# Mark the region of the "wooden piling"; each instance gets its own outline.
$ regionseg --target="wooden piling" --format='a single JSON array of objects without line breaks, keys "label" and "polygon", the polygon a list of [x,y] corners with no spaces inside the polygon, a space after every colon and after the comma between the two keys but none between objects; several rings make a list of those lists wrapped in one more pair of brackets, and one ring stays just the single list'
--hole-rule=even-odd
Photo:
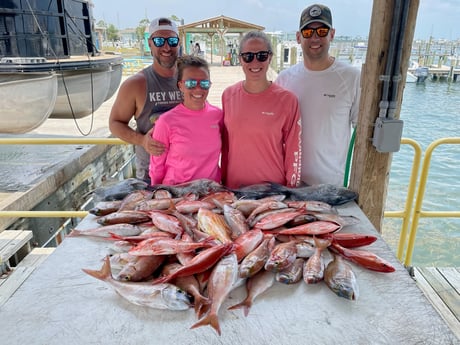
[{"label": "wooden piling", "polygon": [[[362,70],[360,110],[351,173],[350,188],[359,193],[358,204],[378,231],[381,231],[392,157],[392,153],[379,153],[372,144],[372,140],[374,129],[374,124],[379,114],[379,105],[381,98],[383,85],[380,76],[384,75],[386,62],[388,58],[388,53],[393,15],[394,1],[374,1],[373,6],[371,23],[366,60]],[[403,44],[402,59],[399,72],[403,78],[398,85],[396,110],[393,118],[399,118],[402,98],[411,51],[411,47],[415,29],[416,18],[420,0],[411,0]]]}]

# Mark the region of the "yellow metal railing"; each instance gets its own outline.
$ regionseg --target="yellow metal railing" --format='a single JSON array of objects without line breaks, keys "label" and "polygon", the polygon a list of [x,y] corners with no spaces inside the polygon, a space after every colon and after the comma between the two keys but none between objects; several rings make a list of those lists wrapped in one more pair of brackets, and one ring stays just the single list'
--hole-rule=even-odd
[{"label": "yellow metal railing", "polygon": [[443,144],[460,144],[460,137],[454,137],[450,138],[445,138],[439,139],[433,142],[427,147],[423,161],[419,185],[412,219],[408,242],[407,251],[404,263],[405,266],[409,266],[411,262],[414,248],[417,229],[420,217],[460,217],[460,212],[432,211],[422,211],[422,206],[426,185],[432,154],[435,148]]},{"label": "yellow metal railing", "polygon": [[117,138],[96,138],[86,137],[84,138],[0,138],[0,145],[55,145],[59,144],[70,145],[96,144],[114,145],[125,144],[130,144]]},{"label": "yellow metal railing", "polygon": [[[402,263],[405,244],[407,238],[407,250],[404,262],[405,266],[409,266],[412,258],[418,224],[420,217],[460,217],[460,212],[434,211],[422,211],[422,206],[431,158],[434,149],[441,144],[460,144],[460,137],[438,139],[427,147],[423,161],[418,190],[417,189],[417,178],[421,160],[422,150],[420,146],[416,141],[406,138],[401,138],[401,144],[407,144],[412,146],[414,150],[414,158],[409,183],[405,206],[403,210],[399,211],[385,211],[384,216],[390,218],[403,218],[397,252],[397,257]],[[77,145],[82,144],[99,144],[112,145],[129,144],[117,138],[0,138],[0,145],[5,144],[15,145],[36,144],[44,145],[63,144]],[[6,211],[0,210],[0,217],[9,217],[13,218],[17,217],[68,218],[83,218],[89,213],[86,211]],[[408,237],[407,234],[409,223],[412,225]],[[416,189],[417,193],[415,200],[415,207],[413,207],[414,198]],[[411,215],[413,220],[410,222]]]},{"label": "yellow metal railing", "polygon": [[406,138],[401,138],[401,144],[407,144],[412,146],[414,150],[414,157],[411,171],[406,199],[405,208],[401,211],[388,211],[384,212],[384,217],[389,217],[402,218],[403,220],[398,244],[397,255],[398,259],[402,262],[404,248],[408,230],[410,217],[417,183],[417,178],[419,170],[422,153],[421,146],[414,140]]}]

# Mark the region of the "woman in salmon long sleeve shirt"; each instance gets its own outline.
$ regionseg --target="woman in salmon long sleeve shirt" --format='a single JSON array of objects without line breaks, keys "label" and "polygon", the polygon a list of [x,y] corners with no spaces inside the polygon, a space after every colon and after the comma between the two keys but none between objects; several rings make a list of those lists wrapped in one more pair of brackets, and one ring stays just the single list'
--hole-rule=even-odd
[{"label": "woman in salmon long sleeve shirt", "polygon": [[225,89],[222,98],[222,102],[224,114],[224,128],[222,158],[222,178],[225,185],[230,188],[237,188],[248,185],[266,182],[274,182],[293,187],[300,185],[301,153],[301,122],[297,98],[294,94],[268,80],[267,73],[272,56],[272,49],[270,41],[265,34],[259,31],[253,31],[246,34],[241,40],[239,60],[245,74],[245,80],[237,83]]}]

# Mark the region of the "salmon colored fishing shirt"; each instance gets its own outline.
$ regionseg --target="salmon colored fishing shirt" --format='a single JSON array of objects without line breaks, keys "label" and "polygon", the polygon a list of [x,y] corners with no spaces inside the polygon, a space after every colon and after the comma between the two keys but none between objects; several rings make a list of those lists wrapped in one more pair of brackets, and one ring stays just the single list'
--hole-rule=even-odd
[{"label": "salmon colored fishing shirt", "polygon": [[292,187],[299,185],[301,168],[301,123],[298,102],[296,96],[278,85],[274,84],[261,93],[253,94],[245,92],[242,81],[225,89],[222,96],[222,102],[224,114],[224,130],[222,156],[222,177],[224,185],[230,188],[237,188],[248,185],[266,182],[275,182]]},{"label": "salmon colored fishing shirt", "polygon": [[188,109],[182,103],[160,116],[156,122],[152,136],[156,140],[165,144],[167,150],[160,156],[150,156],[149,173],[152,185],[159,184],[173,185],[201,178],[211,179],[217,182],[221,183],[221,171],[219,165],[221,150],[221,135],[223,124],[223,114],[222,110],[206,102],[204,108],[198,111]]}]

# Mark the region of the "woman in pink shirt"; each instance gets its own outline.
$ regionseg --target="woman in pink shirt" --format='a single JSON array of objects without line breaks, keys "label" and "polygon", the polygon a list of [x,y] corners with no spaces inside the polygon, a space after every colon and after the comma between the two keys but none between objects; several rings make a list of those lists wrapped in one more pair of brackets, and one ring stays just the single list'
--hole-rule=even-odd
[{"label": "woman in pink shirt", "polygon": [[152,185],[159,184],[175,185],[197,179],[204,178],[211,179],[217,182],[221,183],[221,171],[219,165],[219,160],[221,152],[221,134],[223,126],[223,114],[222,110],[208,103],[207,98],[211,84],[209,67],[207,62],[201,57],[187,55],[177,59],[178,77],[178,86],[183,94],[183,102],[160,116],[154,125],[153,138],[165,144],[165,150],[163,154],[150,157],[149,173]]},{"label": "woman in pink shirt", "polygon": [[222,161],[222,181],[228,188],[235,188],[265,182],[274,182],[293,187],[300,184],[301,152],[301,122],[297,98],[294,94],[268,80],[267,73],[272,57],[272,48],[270,40],[262,31],[252,31],[245,34],[240,43],[239,60],[245,75],[245,79],[225,89],[222,96],[222,101],[225,125],[223,138]]}]

